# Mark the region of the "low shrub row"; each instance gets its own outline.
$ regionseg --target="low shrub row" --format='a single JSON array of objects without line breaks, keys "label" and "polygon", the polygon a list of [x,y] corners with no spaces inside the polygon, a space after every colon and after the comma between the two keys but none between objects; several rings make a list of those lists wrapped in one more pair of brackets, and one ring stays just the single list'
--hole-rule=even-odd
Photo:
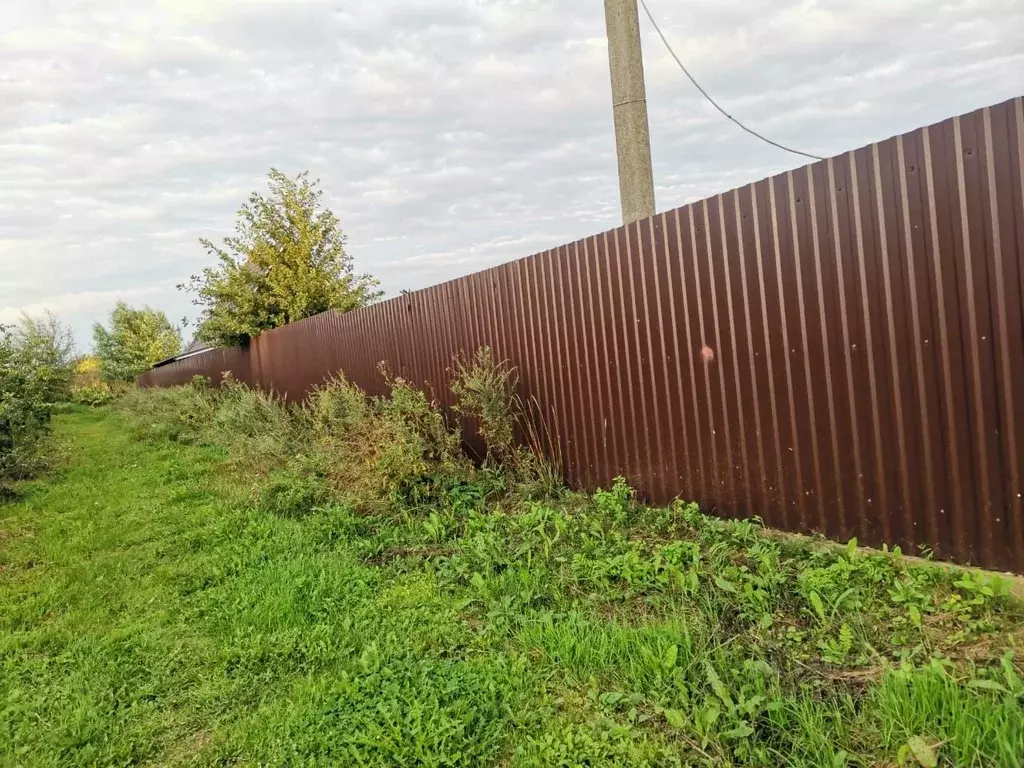
[{"label": "low shrub row", "polygon": [[[372,398],[339,374],[314,390],[306,401],[298,405],[228,378],[218,389],[199,376],[189,386],[130,391],[118,404],[140,437],[217,445],[227,448],[231,463],[257,477],[263,493],[294,515],[296,499],[341,501],[366,512],[428,510],[448,501],[475,495],[484,498],[508,490],[531,497],[554,493],[561,488],[559,473],[531,447],[517,443],[516,434],[535,434],[527,423],[525,410],[516,394],[515,370],[494,362],[485,347],[472,356],[455,359],[453,367],[456,414],[446,414],[420,390],[383,368],[391,395]],[[488,449],[482,461],[472,462],[461,446],[461,422],[475,424]]]}]

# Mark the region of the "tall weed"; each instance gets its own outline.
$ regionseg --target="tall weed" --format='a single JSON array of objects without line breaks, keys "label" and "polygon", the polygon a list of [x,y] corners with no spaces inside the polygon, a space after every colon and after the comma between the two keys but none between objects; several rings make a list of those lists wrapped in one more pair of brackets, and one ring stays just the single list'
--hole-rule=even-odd
[{"label": "tall weed", "polygon": [[215,416],[217,405],[217,394],[203,377],[197,377],[189,385],[167,388],[138,388],[130,390],[113,406],[124,415],[137,439],[150,441],[163,439],[190,444],[210,442],[210,426]]},{"label": "tall weed", "polygon": [[253,471],[264,473],[284,466],[301,455],[308,440],[296,409],[284,402],[279,396],[227,379],[223,384],[215,400],[216,406],[209,429],[212,441],[227,447],[232,460]]},{"label": "tall weed", "polygon": [[448,488],[472,478],[472,465],[461,452],[458,436],[446,423],[442,413],[429,401],[424,393],[383,369],[391,390],[390,396],[367,400],[357,388],[342,379],[333,380],[316,392],[308,407],[319,454],[326,473],[336,490],[358,504],[374,506],[421,506],[438,502]]},{"label": "tall weed", "polygon": [[458,355],[453,359],[451,388],[456,400],[456,413],[474,424],[486,447],[485,466],[501,469],[518,486],[517,490],[526,497],[553,496],[562,486],[562,478],[556,462],[551,459],[551,440],[545,441],[537,423],[542,421],[539,413],[531,413],[518,392],[518,372],[506,361],[496,361],[489,347],[481,347],[471,355]]},{"label": "tall weed", "polygon": [[480,435],[485,441],[487,448],[486,460],[493,464],[503,464],[516,459],[516,430],[521,414],[516,397],[516,387],[519,379],[516,369],[506,362],[495,362],[489,347],[481,347],[472,356],[458,355],[453,360],[451,389],[456,398],[457,408],[462,416],[475,421]]},{"label": "tall weed", "polygon": [[346,379],[343,374],[338,373],[313,390],[303,407],[309,427],[316,439],[330,441],[351,439],[362,425],[370,412],[370,405],[365,393],[357,386]]},{"label": "tall weed", "polygon": [[425,394],[400,378],[389,379],[392,397],[379,400],[376,404],[378,446],[375,459],[375,473],[392,501],[400,501],[417,505],[435,500],[440,492],[471,477],[471,464],[461,451],[459,436],[447,425],[441,412],[428,401]]}]

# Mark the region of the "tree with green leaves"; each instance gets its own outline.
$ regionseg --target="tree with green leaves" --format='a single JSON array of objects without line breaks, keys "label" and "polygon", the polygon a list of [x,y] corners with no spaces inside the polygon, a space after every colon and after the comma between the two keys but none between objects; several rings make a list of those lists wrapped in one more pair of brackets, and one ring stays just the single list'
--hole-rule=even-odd
[{"label": "tree with green leaves", "polygon": [[234,236],[225,238],[223,248],[206,239],[200,241],[210,255],[218,262],[179,287],[193,294],[193,303],[202,309],[195,338],[219,345],[243,344],[265,331],[329,310],[344,312],[367,305],[381,296],[376,278],[355,273],[352,259],[345,250],[346,237],[335,214],[324,206],[319,181],[310,179],[306,171],[293,178],[273,168],[269,173],[269,194],[254,192],[238,212]]},{"label": "tree with green leaves", "polygon": [[75,344],[72,330],[51,312],[47,311],[36,317],[23,313],[19,322],[10,332],[11,342],[25,364],[34,370],[39,380],[46,382],[48,389],[43,395],[50,404],[66,399],[70,393],[75,359]]},{"label": "tree with green leaves", "polygon": [[25,315],[14,329],[0,324],[0,499],[11,494],[10,481],[30,476],[44,464],[41,448],[50,429],[50,420],[54,404],[67,398],[70,392],[73,351],[73,339],[70,329],[49,312],[40,319]]},{"label": "tree with green leaves", "polygon": [[136,376],[149,369],[155,363],[178,354],[183,346],[179,329],[171,324],[164,312],[145,307],[133,308],[119,301],[111,313],[107,328],[99,323],[94,324],[93,331],[94,351],[100,362],[100,374],[105,381],[132,381]]}]

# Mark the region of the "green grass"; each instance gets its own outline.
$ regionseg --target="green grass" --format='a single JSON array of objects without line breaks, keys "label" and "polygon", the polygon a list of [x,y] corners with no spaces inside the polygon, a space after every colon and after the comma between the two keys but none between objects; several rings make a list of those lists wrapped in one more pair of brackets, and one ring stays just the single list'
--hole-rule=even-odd
[{"label": "green grass", "polygon": [[275,472],[258,480],[248,479],[222,447],[176,443],[173,431],[154,429],[142,440],[120,414],[77,408],[56,418],[56,432],[69,445],[67,467],[25,486],[22,499],[0,509],[0,765],[159,765],[578,766],[648,765],[859,766],[893,765],[1024,766],[1024,684],[1020,677],[1022,610],[998,583],[972,574],[912,566],[896,555],[840,552],[808,542],[776,541],[751,522],[717,522],[684,505],[649,510],[633,502],[625,485],[589,498],[570,494],[544,501],[485,501],[487,494],[460,485],[431,509],[374,515],[331,500],[313,480]]}]

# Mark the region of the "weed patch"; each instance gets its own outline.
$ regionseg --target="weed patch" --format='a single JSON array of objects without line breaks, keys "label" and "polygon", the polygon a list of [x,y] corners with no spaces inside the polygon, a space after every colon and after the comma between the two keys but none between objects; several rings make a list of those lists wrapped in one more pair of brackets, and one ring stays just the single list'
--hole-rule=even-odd
[{"label": "weed patch", "polygon": [[295,518],[302,517],[310,514],[318,507],[329,502],[330,494],[324,482],[319,477],[298,475],[286,472],[280,472],[273,475],[259,488],[258,509],[265,513]]}]

